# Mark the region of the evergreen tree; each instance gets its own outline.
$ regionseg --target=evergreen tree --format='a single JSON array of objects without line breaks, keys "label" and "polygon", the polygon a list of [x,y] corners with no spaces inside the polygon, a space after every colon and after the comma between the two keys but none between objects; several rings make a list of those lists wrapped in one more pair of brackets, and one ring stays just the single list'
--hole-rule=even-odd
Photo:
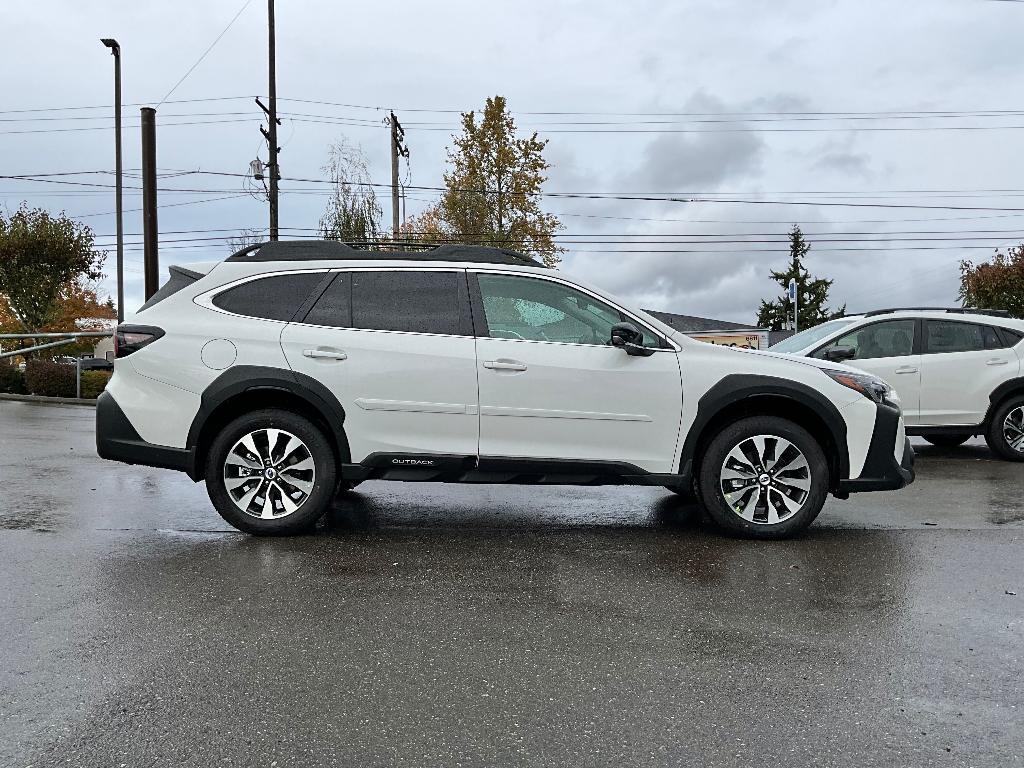
[{"label": "evergreen tree", "polygon": [[827,307],[828,293],[833,281],[825,279],[812,277],[802,261],[811,248],[804,239],[799,226],[795,225],[790,233],[790,263],[784,271],[771,271],[771,278],[783,288],[784,293],[772,302],[762,300],[758,313],[757,326],[777,331],[790,328],[793,316],[793,305],[789,298],[788,287],[791,279],[796,278],[798,298],[798,329],[803,330],[833,318],[844,316],[846,305],[835,312],[830,312]]}]

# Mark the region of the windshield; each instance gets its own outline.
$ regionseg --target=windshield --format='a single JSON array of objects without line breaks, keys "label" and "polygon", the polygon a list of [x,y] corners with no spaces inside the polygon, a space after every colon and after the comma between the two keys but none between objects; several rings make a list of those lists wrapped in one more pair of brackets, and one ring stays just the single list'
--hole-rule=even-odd
[{"label": "windshield", "polygon": [[843,318],[826,322],[795,334],[771,346],[770,350],[774,352],[787,353],[798,352],[825,338],[834,332],[854,322],[855,319]]}]

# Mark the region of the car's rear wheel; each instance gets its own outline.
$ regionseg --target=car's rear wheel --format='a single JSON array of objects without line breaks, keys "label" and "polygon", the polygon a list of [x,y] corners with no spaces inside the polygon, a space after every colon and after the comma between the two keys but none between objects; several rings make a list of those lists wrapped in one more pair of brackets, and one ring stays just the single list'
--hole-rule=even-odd
[{"label": "car's rear wheel", "polygon": [[214,440],[207,455],[205,477],[208,493],[216,509],[227,522],[240,530],[257,535],[286,535],[308,530],[325,512],[336,487],[336,463],[332,447],[321,430],[306,418],[288,411],[269,409],[244,415],[229,423]]},{"label": "car's rear wheel", "polygon": [[987,443],[992,451],[1004,459],[1014,461],[1024,461],[1024,396],[1019,396],[1010,399],[999,406],[992,415],[985,435]]},{"label": "car's rear wheel", "polygon": [[950,448],[960,446],[970,438],[970,435],[952,434],[935,434],[924,436],[925,441],[935,446]]},{"label": "car's rear wheel", "polygon": [[749,417],[727,426],[711,440],[702,458],[698,486],[702,503],[713,521],[728,532],[753,538],[771,539],[791,536],[804,530],[819,515],[829,488],[829,468],[822,448],[811,434],[795,423],[776,417]]}]

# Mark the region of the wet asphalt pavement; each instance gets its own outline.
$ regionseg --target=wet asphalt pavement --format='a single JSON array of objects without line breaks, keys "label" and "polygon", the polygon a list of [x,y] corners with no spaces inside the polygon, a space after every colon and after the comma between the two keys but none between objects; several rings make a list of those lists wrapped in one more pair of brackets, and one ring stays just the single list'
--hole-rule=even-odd
[{"label": "wet asphalt pavement", "polygon": [[832,500],[806,536],[788,543],[729,540],[706,527],[669,492],[645,488],[542,488],[364,483],[314,534],[291,539],[257,539],[233,532],[213,511],[203,488],[177,473],[107,463],[95,457],[91,408],[0,401],[0,766],[435,766],[558,765],[1021,766],[1024,759],[1024,467],[994,460],[980,440],[951,451],[919,445],[918,483],[903,491]]}]

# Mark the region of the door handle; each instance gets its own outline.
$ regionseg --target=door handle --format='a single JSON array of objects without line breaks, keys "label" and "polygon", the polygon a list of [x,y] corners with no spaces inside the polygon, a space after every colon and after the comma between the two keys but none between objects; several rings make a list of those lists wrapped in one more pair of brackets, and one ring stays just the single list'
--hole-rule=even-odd
[{"label": "door handle", "polygon": [[996,358],[986,361],[986,365],[993,366],[1002,365],[1006,365],[1009,360]]},{"label": "door handle", "polygon": [[343,360],[347,359],[347,354],[339,350],[311,349],[304,349],[302,352],[303,356],[310,358],[319,359]]},{"label": "door handle", "polygon": [[494,370],[523,371],[527,370],[526,364],[516,361],[502,360],[483,361],[483,367]]},{"label": "door handle", "polygon": [[894,374],[909,374],[918,373],[919,369],[915,366],[900,366],[895,369]]}]

